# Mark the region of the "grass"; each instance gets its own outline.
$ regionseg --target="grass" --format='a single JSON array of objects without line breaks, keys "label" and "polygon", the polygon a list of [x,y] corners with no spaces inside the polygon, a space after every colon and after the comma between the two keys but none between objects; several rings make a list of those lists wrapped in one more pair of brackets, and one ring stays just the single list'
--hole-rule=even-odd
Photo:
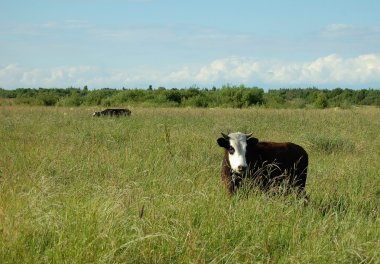
[{"label": "grass", "polygon": [[[91,118],[91,112],[95,109],[0,106],[0,263],[234,263],[380,263],[380,177],[380,108],[331,109],[327,110],[215,109],[135,108],[130,118]],[[311,201],[307,207],[293,197],[271,197],[256,190],[228,199],[220,178],[222,151],[215,143],[221,132],[233,131],[252,132],[261,140],[292,141],[305,147],[309,154],[310,162],[307,190]]]}]

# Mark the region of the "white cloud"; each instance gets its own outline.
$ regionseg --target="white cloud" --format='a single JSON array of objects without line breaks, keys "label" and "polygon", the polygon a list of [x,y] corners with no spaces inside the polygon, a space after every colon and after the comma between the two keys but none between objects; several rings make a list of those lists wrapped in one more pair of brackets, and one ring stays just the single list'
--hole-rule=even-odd
[{"label": "white cloud", "polygon": [[301,74],[299,79],[299,83],[310,82],[325,84],[333,83],[337,84],[356,85],[364,85],[367,83],[375,83],[380,84],[380,56],[373,54],[366,55],[363,55],[353,58],[344,59],[336,55],[332,55],[318,59],[313,62],[309,63],[303,65]]},{"label": "white cloud", "polygon": [[0,68],[0,87],[8,88],[8,87],[12,88],[16,87],[14,85],[18,83],[22,74],[22,70],[19,65],[15,64],[9,64],[11,65],[7,65],[2,68]]},{"label": "white cloud", "polygon": [[69,29],[85,29],[92,28],[93,26],[93,25],[86,21],[80,20],[65,20],[63,23],[62,27]]},{"label": "white cloud", "polygon": [[249,58],[233,58],[217,60],[201,68],[196,76],[196,80],[202,83],[208,84],[213,82],[236,83],[234,84],[246,83],[268,85],[272,86],[275,85],[298,85],[303,86],[307,85],[324,86],[343,86],[354,87],[362,85],[371,85],[375,84],[380,86],[380,56],[375,54],[368,54],[352,58],[342,58],[337,55],[331,55],[319,58],[313,61],[297,63],[292,62],[270,61],[257,60]]},{"label": "white cloud", "polygon": [[292,87],[297,86],[302,87],[313,86],[331,88],[335,87],[368,88],[380,88],[380,55],[374,54],[367,54],[349,58],[343,58],[335,54],[333,54],[307,62],[287,62],[272,60],[260,60],[244,57],[234,57],[215,60],[206,65],[196,67],[184,66],[177,69],[166,70],[160,69],[153,70],[144,68],[131,70],[113,69],[103,69],[98,67],[86,66],[61,67],[50,69],[27,69],[16,64],[12,64],[0,67],[0,87],[6,88],[29,87],[67,87],[71,86],[80,87],[87,85],[93,88],[111,87],[118,88],[125,86],[130,87],[140,87],[145,88],[149,84],[171,87],[187,87],[194,84],[205,86],[221,85],[229,83],[236,84],[256,85],[266,88]]},{"label": "white cloud", "polygon": [[325,27],[321,32],[320,36],[317,36],[316,41],[327,41],[328,43],[335,44],[335,48],[340,51],[339,47],[346,46],[352,50],[355,50],[359,48],[364,48],[368,50],[372,49],[374,50],[378,50],[377,47],[380,39],[379,37],[380,29],[378,26],[368,27],[360,27],[352,25],[346,24],[332,24]]},{"label": "white cloud", "polygon": [[328,25],[325,29],[325,31],[330,32],[340,32],[354,29],[355,28],[351,25],[345,24],[330,24],[332,25]]},{"label": "white cloud", "polygon": [[94,79],[100,72],[98,68],[89,66],[61,67],[49,69],[41,69],[37,68],[33,69],[28,69],[15,64],[11,64],[0,69],[0,87],[8,88],[27,87],[56,87],[81,86],[87,81]]},{"label": "white cloud", "polygon": [[174,83],[179,81],[187,83],[191,81],[193,77],[190,69],[188,68],[190,67],[183,67],[183,68],[176,71],[173,71],[168,74],[162,81],[170,83]]},{"label": "white cloud", "polygon": [[253,59],[245,58],[238,58],[234,57],[234,58],[221,59],[213,61],[210,65],[204,66],[198,72],[195,77],[196,80],[202,83],[213,82],[218,82],[222,81],[229,82],[233,82],[237,81],[241,83],[247,82],[251,79],[255,77],[260,71],[261,66],[259,62]]}]

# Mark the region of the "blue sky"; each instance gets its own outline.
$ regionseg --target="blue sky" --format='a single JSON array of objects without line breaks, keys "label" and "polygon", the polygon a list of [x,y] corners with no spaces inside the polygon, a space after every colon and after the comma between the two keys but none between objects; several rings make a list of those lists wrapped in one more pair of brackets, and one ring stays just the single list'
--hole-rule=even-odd
[{"label": "blue sky", "polygon": [[21,87],[82,87],[86,85],[90,88],[113,87],[143,88],[163,86],[167,88],[204,87],[220,86],[227,84],[235,85],[258,86],[265,89],[287,87],[306,87],[333,88],[337,87],[360,88],[380,88],[380,3],[376,0],[315,1],[297,0],[236,1],[210,0],[177,1],[171,0],[14,0],[10,1],[0,0],[0,87],[10,89]]}]

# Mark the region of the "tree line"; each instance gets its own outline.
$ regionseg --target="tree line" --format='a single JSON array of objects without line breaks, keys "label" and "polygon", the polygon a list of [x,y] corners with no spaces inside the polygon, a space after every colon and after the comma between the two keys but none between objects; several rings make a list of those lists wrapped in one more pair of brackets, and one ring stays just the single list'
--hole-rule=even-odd
[{"label": "tree line", "polygon": [[89,90],[87,86],[80,88],[74,88],[72,87],[64,89],[56,88],[20,88],[13,90],[8,90],[0,88],[0,97],[3,103],[21,105],[66,106],[66,107],[81,106],[100,106],[104,107],[123,106],[192,107],[225,107],[242,108],[254,106],[261,106],[271,108],[304,108],[311,107],[316,108],[339,107],[346,108],[355,105],[365,105],[380,106],[380,90],[372,89],[364,89],[358,90],[337,88],[329,90],[316,88],[278,89],[265,91],[261,88],[256,87],[236,86],[227,85],[219,88],[214,87],[211,89],[194,87],[179,89],[176,88],[168,89],[161,87],[154,89],[150,85],[148,89],[118,89],[106,88],[94,90]]}]

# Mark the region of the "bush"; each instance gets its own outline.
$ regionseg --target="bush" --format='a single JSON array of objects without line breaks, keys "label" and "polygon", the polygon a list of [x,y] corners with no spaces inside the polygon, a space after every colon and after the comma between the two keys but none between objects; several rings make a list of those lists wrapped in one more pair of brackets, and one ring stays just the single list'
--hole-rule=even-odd
[{"label": "bush", "polygon": [[180,91],[176,90],[171,90],[166,92],[166,97],[167,101],[176,103],[176,104],[180,105],[182,101],[182,97]]},{"label": "bush", "polygon": [[314,105],[317,109],[318,108],[322,109],[327,107],[328,105],[327,97],[325,93],[321,92],[320,92],[317,97],[314,103]]},{"label": "bush", "polygon": [[185,99],[184,106],[196,107],[200,107],[205,108],[209,106],[210,100],[204,96],[200,95],[194,97],[192,97],[186,100]]},{"label": "bush", "polygon": [[65,97],[60,98],[58,102],[57,103],[58,106],[74,107],[82,105],[84,100],[83,101],[83,97],[76,93],[75,93]]}]

